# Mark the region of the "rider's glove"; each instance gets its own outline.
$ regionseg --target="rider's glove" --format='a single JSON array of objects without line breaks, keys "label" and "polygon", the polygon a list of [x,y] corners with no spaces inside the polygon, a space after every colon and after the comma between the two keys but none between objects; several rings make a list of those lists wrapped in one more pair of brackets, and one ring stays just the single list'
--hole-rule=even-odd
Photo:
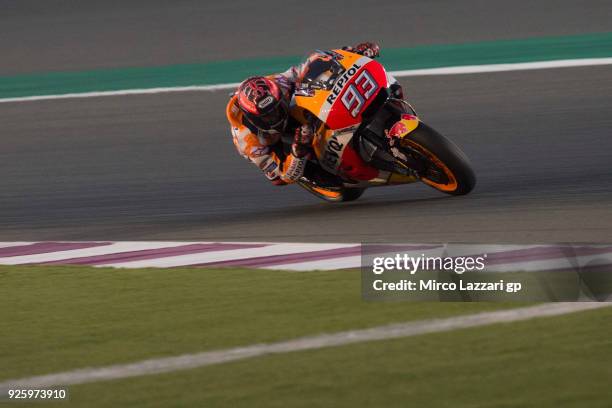
[{"label": "rider's glove", "polygon": [[358,44],[354,47],[344,47],[343,49],[360,54],[367,57],[371,58],[375,58],[379,56],[380,52],[380,48],[378,44],[373,42],[364,42]]},{"label": "rider's glove", "polygon": [[308,125],[300,125],[295,131],[294,139],[291,150],[293,155],[298,158],[303,158],[307,156],[310,152],[314,136],[314,132],[312,126]]}]

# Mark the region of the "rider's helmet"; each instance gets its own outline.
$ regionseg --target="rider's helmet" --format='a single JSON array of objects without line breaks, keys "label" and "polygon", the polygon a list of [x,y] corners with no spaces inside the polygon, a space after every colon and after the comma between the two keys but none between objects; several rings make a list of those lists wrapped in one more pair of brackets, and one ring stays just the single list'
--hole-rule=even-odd
[{"label": "rider's helmet", "polygon": [[288,105],[278,84],[273,80],[269,78],[259,76],[256,76],[245,79],[240,85],[237,92],[237,98],[238,106],[250,122],[259,129],[266,131],[273,130],[278,131],[282,131],[286,123],[288,116]]}]

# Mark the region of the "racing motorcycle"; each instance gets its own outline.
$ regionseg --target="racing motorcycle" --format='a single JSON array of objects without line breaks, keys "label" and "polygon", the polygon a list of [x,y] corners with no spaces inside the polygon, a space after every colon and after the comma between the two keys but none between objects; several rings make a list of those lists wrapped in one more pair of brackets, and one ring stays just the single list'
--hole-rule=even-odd
[{"label": "racing motorcycle", "polygon": [[467,157],[454,143],[423,122],[409,103],[393,96],[391,79],[381,64],[367,57],[344,50],[318,51],[305,62],[302,78],[297,85],[291,102],[290,115],[302,124],[317,122],[316,136],[313,145],[313,154],[302,177],[298,181],[299,185],[318,197],[330,202],[353,201],[360,197],[368,187],[414,183],[420,181],[439,191],[453,195],[463,195],[469,193],[475,185],[476,177]]}]

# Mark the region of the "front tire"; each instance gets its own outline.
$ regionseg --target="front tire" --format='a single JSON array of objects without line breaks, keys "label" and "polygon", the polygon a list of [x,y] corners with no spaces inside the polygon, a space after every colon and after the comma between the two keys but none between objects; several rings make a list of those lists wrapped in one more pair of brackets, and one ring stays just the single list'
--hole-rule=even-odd
[{"label": "front tire", "polygon": [[410,151],[415,151],[428,160],[428,169],[420,175],[421,181],[439,191],[452,195],[465,195],[472,191],[476,183],[476,177],[469,160],[463,151],[451,141],[421,121],[417,128],[401,140],[401,146]]}]

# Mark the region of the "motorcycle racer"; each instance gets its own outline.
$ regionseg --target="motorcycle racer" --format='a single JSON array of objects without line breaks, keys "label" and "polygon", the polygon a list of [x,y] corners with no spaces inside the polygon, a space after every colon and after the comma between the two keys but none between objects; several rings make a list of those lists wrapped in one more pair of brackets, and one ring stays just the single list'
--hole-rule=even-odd
[{"label": "motorcycle racer", "polygon": [[[285,185],[295,182],[303,175],[310,152],[318,119],[311,117],[308,124],[300,124],[289,116],[289,106],[296,84],[302,78],[309,63],[318,58],[326,58],[322,53],[313,53],[305,63],[290,68],[285,72],[264,77],[260,76],[248,78],[241,83],[227,105],[226,115],[231,127],[234,145],[242,156],[260,168],[271,182],[276,185]],[[378,58],[380,48],[376,43],[367,42],[351,47],[343,47],[344,50],[360,54],[370,58]],[[293,137],[290,151],[286,152],[282,140],[283,135]],[[403,92],[397,82],[392,78],[393,85],[390,90],[400,98]]]}]

